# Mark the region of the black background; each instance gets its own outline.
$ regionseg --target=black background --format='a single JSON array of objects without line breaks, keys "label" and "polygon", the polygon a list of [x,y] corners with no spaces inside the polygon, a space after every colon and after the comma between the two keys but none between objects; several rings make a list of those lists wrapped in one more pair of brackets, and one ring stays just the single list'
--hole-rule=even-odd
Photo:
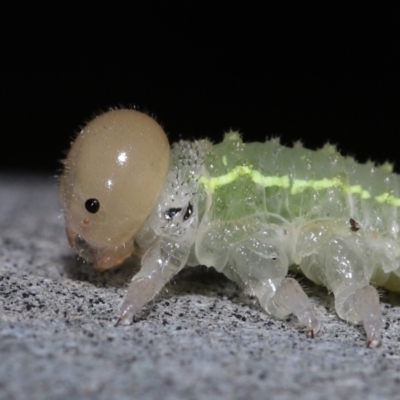
[{"label": "black background", "polygon": [[335,3],[307,9],[302,5],[295,9],[288,4],[270,6],[265,2],[262,9],[247,5],[221,7],[203,4],[159,5],[155,3],[105,3],[91,2],[81,6],[33,6],[29,9],[18,5],[3,16],[1,62],[1,171],[25,171],[55,174],[60,167],[59,161],[82,124],[95,114],[114,106],[135,106],[156,116],[173,141],[179,138],[210,138],[215,141],[221,140],[224,130],[239,129],[246,141],[261,140],[278,134],[287,145],[300,138],[309,148],[317,148],[327,141],[338,144],[339,148],[363,161],[369,158],[382,162],[388,159],[400,167],[399,147],[400,121],[399,112],[400,68],[398,12],[387,4],[374,9],[354,9]]}]

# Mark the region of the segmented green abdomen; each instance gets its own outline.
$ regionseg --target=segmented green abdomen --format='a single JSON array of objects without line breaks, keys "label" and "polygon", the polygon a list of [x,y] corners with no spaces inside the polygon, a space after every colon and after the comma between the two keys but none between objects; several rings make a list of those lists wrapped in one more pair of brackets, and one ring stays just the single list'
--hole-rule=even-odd
[{"label": "segmented green abdomen", "polygon": [[[223,142],[213,146],[205,161],[206,167],[210,177],[202,179],[212,193],[213,204],[212,211],[215,219],[222,220],[234,220],[253,215],[257,213],[265,210],[265,188],[255,184],[250,175],[253,170],[253,166],[249,157],[249,145],[244,144],[237,133],[228,133],[225,137]],[[272,189],[276,192],[276,187]]]},{"label": "segmented green abdomen", "polygon": [[280,145],[278,138],[264,142],[244,144],[237,132],[227,133],[222,143],[213,146],[204,163],[210,176],[202,178],[202,183],[207,186],[213,197],[211,212],[214,220],[235,220],[247,217],[256,216],[272,221],[277,215],[290,221],[297,217],[314,218],[354,219],[366,228],[378,229],[382,234],[389,233],[397,235],[398,223],[397,211],[400,206],[400,200],[398,191],[399,177],[391,172],[391,166],[387,164],[377,168],[373,163],[361,164],[356,163],[353,158],[340,155],[333,146],[327,145],[319,151],[308,150],[299,145],[290,148]]}]

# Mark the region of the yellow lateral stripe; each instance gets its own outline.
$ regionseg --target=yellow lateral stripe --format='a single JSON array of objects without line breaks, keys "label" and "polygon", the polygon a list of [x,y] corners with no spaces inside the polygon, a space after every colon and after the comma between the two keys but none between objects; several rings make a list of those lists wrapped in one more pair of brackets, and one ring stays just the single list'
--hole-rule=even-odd
[{"label": "yellow lateral stripe", "polygon": [[386,202],[385,203],[399,207],[400,205],[400,199],[393,196],[386,192],[378,196],[375,196],[375,199],[380,203]]},{"label": "yellow lateral stripe", "polygon": [[344,192],[352,194],[357,194],[361,196],[361,198],[366,199],[371,198],[371,194],[366,190],[363,189],[361,185],[352,185],[354,186],[343,185],[343,188]]},{"label": "yellow lateral stripe", "polygon": [[292,184],[292,187],[290,192],[291,194],[295,194],[302,193],[308,187],[308,181],[306,180],[294,180]]},{"label": "yellow lateral stripe", "polygon": [[339,178],[336,177],[331,179],[324,178],[320,180],[299,180],[295,179],[292,184],[291,194],[297,194],[302,193],[305,189],[310,188],[317,190],[322,190],[334,187],[339,187],[343,185]]},{"label": "yellow lateral stripe", "polygon": [[253,170],[247,166],[237,166],[227,174],[216,177],[208,177],[202,176],[200,180],[201,183],[208,187],[211,192],[214,192],[215,188],[221,186],[231,183],[241,176],[247,175],[251,177],[252,181],[265,187],[269,187],[276,186],[284,188],[289,188],[290,184],[289,176],[287,175],[279,177],[280,176],[263,176],[259,171]]},{"label": "yellow lateral stripe", "polygon": [[227,174],[216,177],[208,177],[202,176],[200,182],[207,186],[212,193],[216,187],[225,185],[230,183],[236,180],[240,176],[246,175],[250,175],[252,170],[247,166],[237,166]]},{"label": "yellow lateral stripe", "polygon": [[282,176],[264,176],[258,171],[252,171],[250,176],[254,182],[261,185],[265,187],[269,187],[276,186],[284,188],[289,188],[290,186],[290,180],[288,175]]},{"label": "yellow lateral stripe", "polygon": [[[335,177],[330,179],[326,178],[318,180],[306,180],[296,179],[291,182],[288,175],[278,176],[264,176],[259,171],[251,169],[249,166],[237,166],[226,174],[218,177],[211,177],[201,176],[200,181],[203,185],[207,186],[210,191],[214,192],[217,187],[226,185],[233,182],[241,176],[249,176],[253,182],[265,187],[278,187],[286,189],[290,189],[290,194],[294,195],[302,193],[307,189],[322,190],[337,187],[341,188],[346,193],[359,195],[363,199],[369,199],[373,197],[368,190],[363,189],[361,185],[354,185],[350,186],[343,183],[339,177]],[[400,199],[386,192],[373,198],[379,203],[384,203],[398,207],[400,207]]]}]

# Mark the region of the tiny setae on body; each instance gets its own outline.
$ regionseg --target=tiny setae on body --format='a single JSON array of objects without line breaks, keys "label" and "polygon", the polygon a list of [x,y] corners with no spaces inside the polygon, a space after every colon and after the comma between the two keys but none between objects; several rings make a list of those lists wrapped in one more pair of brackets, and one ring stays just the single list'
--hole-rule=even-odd
[{"label": "tiny setae on body", "polygon": [[122,305],[118,323],[130,324],[133,316],[149,301],[185,266],[205,265],[212,266],[240,285],[249,294],[256,297],[263,308],[274,317],[281,318],[293,313],[312,335],[318,331],[319,323],[307,296],[297,280],[287,275],[291,269],[299,271],[316,283],[326,286],[334,295],[336,311],[341,318],[353,323],[362,323],[366,332],[368,346],[375,346],[380,340],[382,321],[377,285],[400,292],[400,247],[399,240],[400,180],[388,164],[377,167],[373,163],[359,164],[351,158],[340,155],[333,146],[327,145],[317,151],[308,150],[298,144],[291,148],[282,146],[276,138],[262,143],[243,143],[238,132],[228,132],[220,144],[212,144],[209,140],[181,141],[170,146],[163,130],[151,117],[134,110],[120,109],[107,112],[90,121],[76,138],[66,159],[60,189],[69,243],[87,261],[99,270],[105,270],[121,263],[135,251],[142,254],[140,271],[133,277]]}]

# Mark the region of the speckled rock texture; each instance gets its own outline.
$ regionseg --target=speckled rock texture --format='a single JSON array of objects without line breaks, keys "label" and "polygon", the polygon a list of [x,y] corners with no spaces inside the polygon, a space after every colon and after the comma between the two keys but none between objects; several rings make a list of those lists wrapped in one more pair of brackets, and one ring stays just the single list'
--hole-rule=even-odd
[{"label": "speckled rock texture", "polygon": [[132,326],[115,326],[121,301],[130,278],[138,267],[138,260],[129,260],[123,267],[98,275],[68,248],[57,192],[56,178],[4,175],[0,180],[0,398],[5,399],[247,399],[398,399],[400,395],[400,297],[382,291],[384,327],[381,347],[367,350],[363,330],[338,319],[333,310],[333,298],[322,288],[317,287],[302,278],[323,327],[315,339],[310,339],[294,318],[279,321],[269,317],[252,299],[246,298],[236,286],[214,271],[199,267],[182,271],[136,318]]}]

